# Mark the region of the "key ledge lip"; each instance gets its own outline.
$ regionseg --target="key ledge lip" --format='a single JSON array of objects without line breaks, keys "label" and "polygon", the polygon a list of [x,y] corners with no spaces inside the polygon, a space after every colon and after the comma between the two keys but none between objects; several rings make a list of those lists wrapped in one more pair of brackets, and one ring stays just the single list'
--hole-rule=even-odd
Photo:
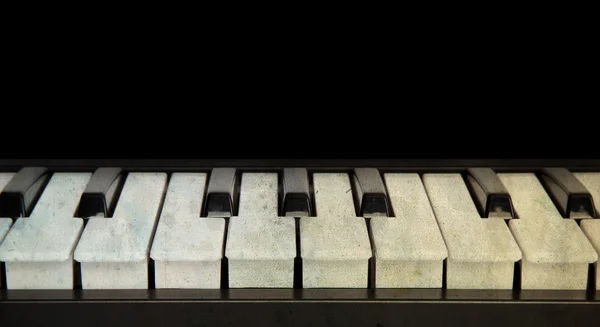
[{"label": "key ledge lip", "polygon": [[[543,238],[543,236],[549,236],[549,232],[541,234],[542,238],[535,240],[531,240],[531,237],[527,237],[521,233],[531,230],[529,228],[536,228],[540,226],[540,221],[528,221],[526,219],[513,219],[509,223],[512,233],[520,248],[523,254],[523,260],[533,263],[563,263],[567,264],[582,263],[595,263],[598,259],[598,254],[585,234],[579,227],[575,221],[571,219],[563,219],[544,224],[546,226],[553,229],[560,229],[565,230],[575,237],[580,233],[579,238],[573,238],[570,243],[571,247],[561,248],[565,251],[548,251],[542,246],[546,242],[559,241],[560,237]],[[573,246],[578,240],[582,240],[583,244],[578,244],[577,246]],[[527,252],[534,252],[533,254]]]},{"label": "key ledge lip", "polygon": [[[295,237],[296,233],[295,223],[295,219],[290,217],[255,215],[232,216],[229,221],[227,240],[224,256],[229,260],[293,260],[296,256],[296,241]],[[290,238],[283,241],[278,241],[280,245],[278,253],[267,253],[263,251],[258,255],[249,257],[246,253],[246,249],[239,246],[248,244],[238,241],[234,241],[232,235],[241,235],[240,229],[246,232],[251,232],[261,234],[261,232],[253,228],[260,226],[254,222],[268,222],[266,223],[283,222],[274,226],[278,226],[276,232],[281,232],[287,229],[291,234]],[[231,249],[231,244],[239,245]],[[283,234],[274,235],[277,239]],[[235,228],[235,234],[232,232],[232,228]]]},{"label": "key ledge lip", "polygon": [[[213,261],[222,259],[222,249],[224,241],[225,231],[225,220],[222,218],[205,218],[195,217],[185,221],[194,224],[190,229],[183,230],[179,229],[167,229],[167,231],[162,231],[161,227],[168,228],[175,223],[159,225],[153,241],[149,257],[156,261],[176,262],[174,261],[191,262]],[[211,250],[205,250],[201,248],[197,251],[192,252],[188,250],[182,252],[182,246],[188,248],[202,243],[200,238],[183,242],[178,240],[186,239],[185,237],[196,235],[209,238],[217,233],[220,234],[219,238],[219,246]],[[204,228],[208,224],[214,224],[218,225],[218,230],[209,230],[210,237],[205,234],[195,233],[198,228]],[[169,237],[175,240],[167,242],[161,241],[165,234],[172,233]]]},{"label": "key ledge lip", "polygon": [[[373,257],[371,246],[365,221],[363,217],[351,217],[339,219],[328,219],[324,217],[306,217],[308,219],[300,218],[300,255],[303,259],[316,260],[336,261],[343,260],[367,260]],[[316,224],[320,227],[332,227],[327,225],[348,227],[352,227],[351,225],[342,223],[348,218],[347,222],[352,221],[355,226],[360,228],[364,232],[358,239],[353,239],[345,238],[343,242],[348,243],[340,250],[331,247],[331,243],[326,243],[324,248],[320,248],[315,246],[311,239],[320,238],[324,236],[311,235],[309,236],[305,231],[307,227],[306,224]]]},{"label": "key ledge lip", "polygon": [[[41,221],[28,218],[21,218],[13,224],[13,228],[9,230],[4,240],[0,245],[0,261],[8,262],[60,262],[72,260],[74,251],[80,238],[83,228],[83,219],[77,217],[73,217],[69,219],[58,219],[53,222],[52,226],[58,226],[62,229],[61,238],[63,249],[57,251],[44,245],[49,243],[56,239],[45,233],[46,238],[42,239],[35,232],[40,230],[44,230],[48,225],[44,224],[40,226],[34,225],[30,225]],[[11,243],[13,237],[11,233],[12,230],[19,233],[19,244]],[[16,245],[21,249],[17,250],[12,245]],[[25,225],[24,230],[19,226]],[[71,227],[71,230],[66,229],[65,227]],[[44,221],[41,223],[47,223],[50,221]],[[21,248],[27,246],[26,250]]]},{"label": "key ledge lip", "polygon": [[[448,251],[441,233],[436,222],[430,222],[423,220],[415,220],[392,217],[388,218],[381,218],[371,219],[371,230],[374,254],[377,259],[389,261],[427,261],[442,260],[448,257]],[[402,247],[406,245],[424,245],[417,240],[423,238],[430,240],[425,247],[411,247],[411,251],[396,250],[387,246],[382,247],[382,243],[386,244],[394,243],[391,247]],[[381,232],[385,233],[383,238],[388,240],[380,240]],[[417,228],[418,232],[413,232],[413,228]],[[434,223],[435,226],[429,225]]]},{"label": "key ledge lip", "polygon": [[[83,263],[92,263],[96,262],[109,263],[138,263],[143,262],[149,259],[149,251],[145,249],[130,251],[119,252],[116,256],[112,253],[99,254],[92,252],[84,250],[80,250],[76,249],[74,253],[74,260]],[[122,258],[118,258],[118,256]]]}]

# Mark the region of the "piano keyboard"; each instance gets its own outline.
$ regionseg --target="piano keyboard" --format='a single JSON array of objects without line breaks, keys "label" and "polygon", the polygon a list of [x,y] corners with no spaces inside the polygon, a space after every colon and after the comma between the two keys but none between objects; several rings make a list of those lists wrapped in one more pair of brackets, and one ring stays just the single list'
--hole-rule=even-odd
[{"label": "piano keyboard", "polygon": [[221,168],[178,171],[139,171],[108,167],[82,171],[52,171],[43,167],[26,167],[17,171],[0,173],[0,262],[5,263],[0,286],[6,290],[217,289],[259,288],[278,289],[315,289],[330,288],[353,289],[540,290],[600,290],[600,276],[597,266],[600,247],[600,172],[552,168],[516,172],[478,168],[443,172],[363,168],[331,171],[299,168],[248,170]]}]

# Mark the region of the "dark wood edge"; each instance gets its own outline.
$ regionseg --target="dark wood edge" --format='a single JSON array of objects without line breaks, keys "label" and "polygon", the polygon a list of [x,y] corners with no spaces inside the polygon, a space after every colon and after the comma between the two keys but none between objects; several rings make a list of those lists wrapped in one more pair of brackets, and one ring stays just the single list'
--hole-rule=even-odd
[{"label": "dark wood edge", "polygon": [[490,302],[515,303],[538,302],[562,302],[596,304],[600,304],[600,291],[539,290],[458,290],[436,289],[164,289],[152,289],[150,290],[0,290],[0,303],[31,301],[42,302],[93,302],[97,301],[154,302],[259,302],[263,301],[304,302],[390,302]]}]

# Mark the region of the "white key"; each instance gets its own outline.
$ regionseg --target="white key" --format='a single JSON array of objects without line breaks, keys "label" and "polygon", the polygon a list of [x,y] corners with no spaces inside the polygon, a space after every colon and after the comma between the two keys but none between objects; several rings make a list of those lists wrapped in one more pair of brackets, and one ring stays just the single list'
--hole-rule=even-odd
[{"label": "white key", "polygon": [[516,243],[504,221],[500,219],[485,219],[481,218],[465,184],[461,175],[453,173],[445,174],[425,174],[422,179],[440,229],[444,238],[448,253],[446,274],[447,289],[512,289],[513,283],[514,263],[521,259],[521,253]]},{"label": "white key", "polygon": [[[575,177],[583,184],[593,197],[594,205],[596,212],[596,218],[600,217],[600,173],[585,173],[574,173]],[[580,226],[584,233],[595,249],[600,257],[600,219],[586,219],[581,221]],[[595,264],[596,268],[596,290],[600,290],[600,270],[598,266],[598,260]]]},{"label": "white key", "polygon": [[92,174],[88,173],[54,173],[29,217],[18,219],[8,233],[4,241],[0,246],[0,261],[6,261],[6,276],[8,289],[73,289],[73,251],[83,227],[83,219],[73,217],[81,196]]},{"label": "white key", "polygon": [[296,255],[295,236],[295,221],[293,217],[278,217],[278,179],[276,173],[243,173],[241,183],[238,216],[231,217],[229,221],[226,250],[226,256],[228,260],[229,280],[229,287],[234,288],[252,287],[261,288],[292,288],[294,276],[294,259]]},{"label": "white key", "polygon": [[395,217],[373,217],[370,221],[375,257],[376,269],[375,276],[377,288],[441,288],[443,277],[443,261],[447,256],[447,250],[424,187],[418,174],[385,174],[384,177],[387,188],[388,194]]},{"label": "white key", "polygon": [[368,263],[372,255],[365,219],[356,215],[349,176],[344,173],[318,173],[313,175],[313,181],[316,205],[316,217],[300,217],[301,252],[303,271],[303,288],[366,288],[368,284]]},{"label": "white key", "polygon": [[585,290],[587,286],[588,264],[597,261],[597,254],[575,221],[571,219],[563,219],[559,212],[535,175],[531,173],[503,173],[498,175],[510,195],[518,219],[512,219],[509,223],[510,228],[523,254],[523,259],[521,263],[521,289],[576,289]]},{"label": "white key", "polygon": [[170,179],[165,200],[151,250],[151,257],[155,262],[155,288],[209,288],[216,289],[220,288],[221,263],[225,230],[225,220],[221,218],[200,218],[206,183],[207,173],[173,173]]},{"label": "white key", "polygon": [[129,173],[112,218],[96,217],[90,218],[75,251],[75,259],[81,263],[82,289],[144,289],[148,287],[148,263],[150,244],[156,224],[158,214],[166,187],[167,177],[166,173]]}]

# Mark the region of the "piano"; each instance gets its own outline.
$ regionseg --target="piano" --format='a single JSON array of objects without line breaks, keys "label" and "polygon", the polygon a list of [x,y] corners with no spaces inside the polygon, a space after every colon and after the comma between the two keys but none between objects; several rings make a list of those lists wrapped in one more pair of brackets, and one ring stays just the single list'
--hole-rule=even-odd
[{"label": "piano", "polygon": [[110,324],[211,326],[216,325],[372,326],[453,324],[465,326],[508,325],[597,326],[600,307],[600,159],[419,159],[257,160],[19,159],[0,159],[0,325],[106,326]]}]

